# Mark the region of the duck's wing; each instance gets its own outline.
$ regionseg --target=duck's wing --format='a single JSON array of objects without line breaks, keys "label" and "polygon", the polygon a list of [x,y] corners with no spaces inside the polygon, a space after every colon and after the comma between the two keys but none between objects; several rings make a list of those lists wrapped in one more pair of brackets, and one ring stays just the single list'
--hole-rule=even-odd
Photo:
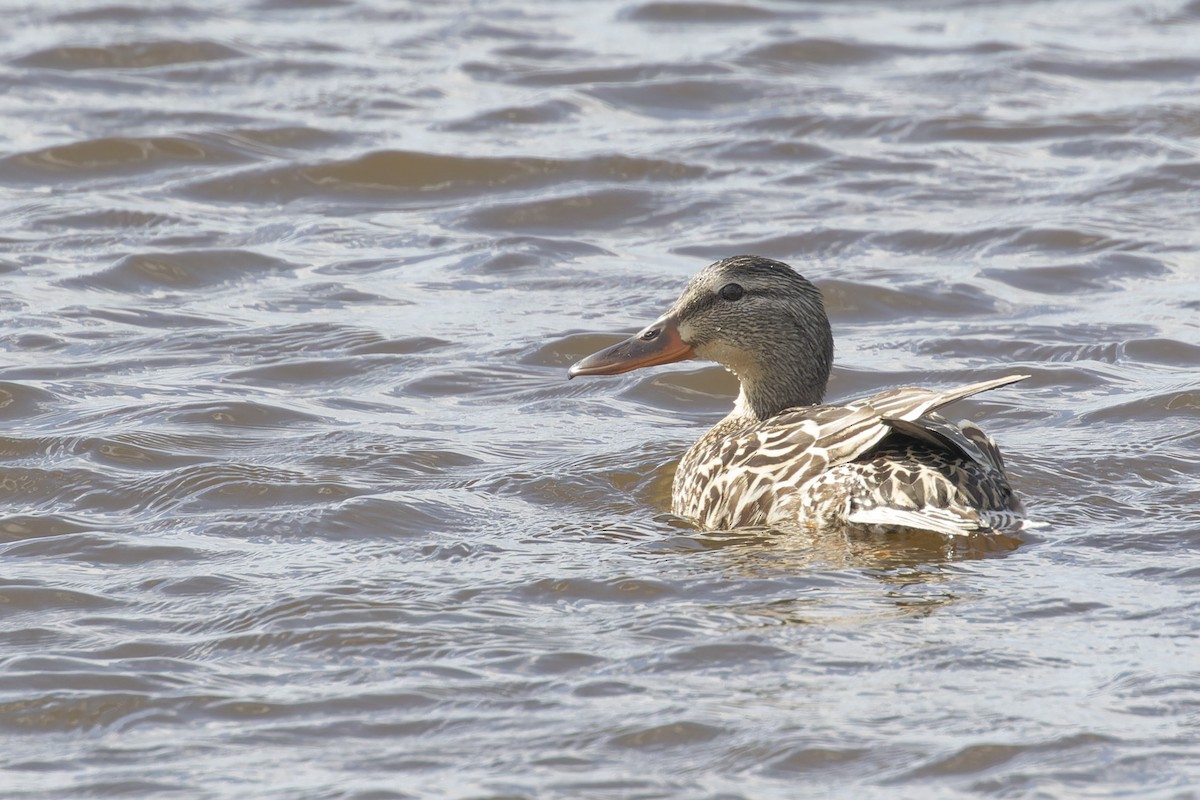
[{"label": "duck's wing", "polygon": [[941,392],[912,387],[889,390],[843,406],[822,406],[785,412],[767,421],[738,447],[745,461],[783,461],[788,454],[802,454],[805,473],[852,461],[866,453],[894,431],[928,443],[941,449],[949,449],[980,463],[1002,470],[1002,461],[994,444],[974,425],[956,426],[937,416],[928,416],[940,408],[967,397],[1026,379],[1028,375],[1013,375]]},{"label": "duck's wing", "polygon": [[916,388],[895,389],[870,397],[862,403],[878,412],[881,421],[897,432],[944,450],[950,450],[983,466],[1003,472],[1003,461],[997,446],[976,425],[966,422],[956,425],[933,413],[943,407],[966,397],[1028,379],[1029,375],[1011,375],[1003,378],[977,383],[944,392],[937,392]]},{"label": "duck's wing", "polygon": [[[1003,475],[1003,462],[994,443],[973,423],[952,424],[937,413],[939,409],[965,397],[1020,381],[1028,376],[1015,375],[940,392],[917,388],[893,389],[844,406],[825,406],[791,412],[769,421],[767,431],[760,432],[760,446],[768,447],[752,458],[781,453],[787,444],[803,450],[803,456],[777,473],[781,483],[797,488],[801,515],[836,516],[853,525],[886,528],[902,527],[937,531],[950,535],[1020,527],[1020,509]],[[914,445],[923,455],[905,454],[907,448]],[[895,447],[886,440],[898,433]],[[783,506],[775,514],[786,513]]]},{"label": "duck's wing", "polygon": [[851,500],[846,510],[846,519],[855,525],[925,529],[952,535],[1019,529],[1022,523],[1021,507],[1008,485],[998,447],[978,426],[966,421],[954,425],[935,412],[941,407],[965,397],[1027,378],[1020,375],[969,385],[949,392],[903,389],[870,398],[865,404],[879,411],[881,422],[910,441],[926,446],[921,457],[912,457],[912,448],[885,446],[869,464],[862,464],[860,469],[870,471],[875,490]]},{"label": "duck's wing", "polygon": [[887,419],[913,420],[947,405],[970,396],[1027,379],[1030,375],[1011,375],[1001,378],[984,381],[945,391],[936,391],[913,387],[908,387],[889,390],[850,404],[851,406],[868,405],[875,409],[881,416]]}]

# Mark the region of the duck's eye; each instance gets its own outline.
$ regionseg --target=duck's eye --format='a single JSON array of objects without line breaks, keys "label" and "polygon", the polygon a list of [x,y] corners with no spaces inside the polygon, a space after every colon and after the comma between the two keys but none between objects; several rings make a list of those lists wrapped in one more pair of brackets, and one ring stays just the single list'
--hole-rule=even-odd
[{"label": "duck's eye", "polygon": [[720,297],[727,301],[736,301],[742,298],[744,294],[744,290],[742,286],[736,283],[729,283],[722,287],[719,292]]}]

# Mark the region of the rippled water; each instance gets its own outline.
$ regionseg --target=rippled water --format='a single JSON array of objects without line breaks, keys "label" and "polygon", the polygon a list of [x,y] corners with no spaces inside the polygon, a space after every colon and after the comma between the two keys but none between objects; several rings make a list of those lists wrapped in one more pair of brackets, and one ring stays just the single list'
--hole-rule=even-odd
[{"label": "rippled water", "polygon": [[[165,4],[10,3],[0,51],[0,419],[0,660],[0,765],[5,797],[407,798],[1196,797],[1200,778],[1200,377],[1200,2],[682,2],[181,2]],[[704,263],[740,252],[790,261],[824,289],[839,346],[831,399],[907,384],[941,387],[1021,371],[1034,379],[958,405],[999,439],[1037,528],[1019,540],[805,539],[768,532],[700,533],[667,513],[673,460],[730,405],[733,384],[719,368],[692,363],[605,380],[564,380],[569,363],[651,320]]]}]

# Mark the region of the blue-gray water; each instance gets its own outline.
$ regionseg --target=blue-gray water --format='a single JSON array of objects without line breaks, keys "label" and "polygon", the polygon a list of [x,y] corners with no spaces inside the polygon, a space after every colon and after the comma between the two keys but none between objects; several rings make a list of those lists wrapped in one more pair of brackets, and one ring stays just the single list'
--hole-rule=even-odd
[{"label": "blue-gray water", "polygon": [[[50,3],[7,4],[0,75],[0,796],[30,799],[112,797],[281,798],[1196,798],[1200,788],[1200,3],[1166,2],[450,2]],[[1033,379],[956,405],[998,439],[1037,527],[1018,540],[872,539],[700,533],[667,513],[673,460],[732,402],[731,378],[695,362],[608,379],[565,381],[570,362],[655,318],[699,267],[738,252],[791,262],[824,290],[838,344],[831,400],[903,385],[943,387],[1019,371]]]}]

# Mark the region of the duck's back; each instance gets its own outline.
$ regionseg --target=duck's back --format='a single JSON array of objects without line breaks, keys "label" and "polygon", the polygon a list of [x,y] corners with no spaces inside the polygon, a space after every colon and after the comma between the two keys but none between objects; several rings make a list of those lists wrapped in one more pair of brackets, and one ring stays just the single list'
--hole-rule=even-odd
[{"label": "duck's back", "polygon": [[942,393],[917,388],[891,390],[845,406],[821,405],[789,410],[767,420],[725,419],[697,442],[681,460],[673,489],[673,511],[713,530],[760,525],[802,524],[819,527],[847,527],[878,531],[918,529],[954,534],[1019,529],[1024,513],[1007,480],[997,447],[978,427],[970,423],[952,424],[933,410],[961,398],[1021,379],[1018,375]]}]

